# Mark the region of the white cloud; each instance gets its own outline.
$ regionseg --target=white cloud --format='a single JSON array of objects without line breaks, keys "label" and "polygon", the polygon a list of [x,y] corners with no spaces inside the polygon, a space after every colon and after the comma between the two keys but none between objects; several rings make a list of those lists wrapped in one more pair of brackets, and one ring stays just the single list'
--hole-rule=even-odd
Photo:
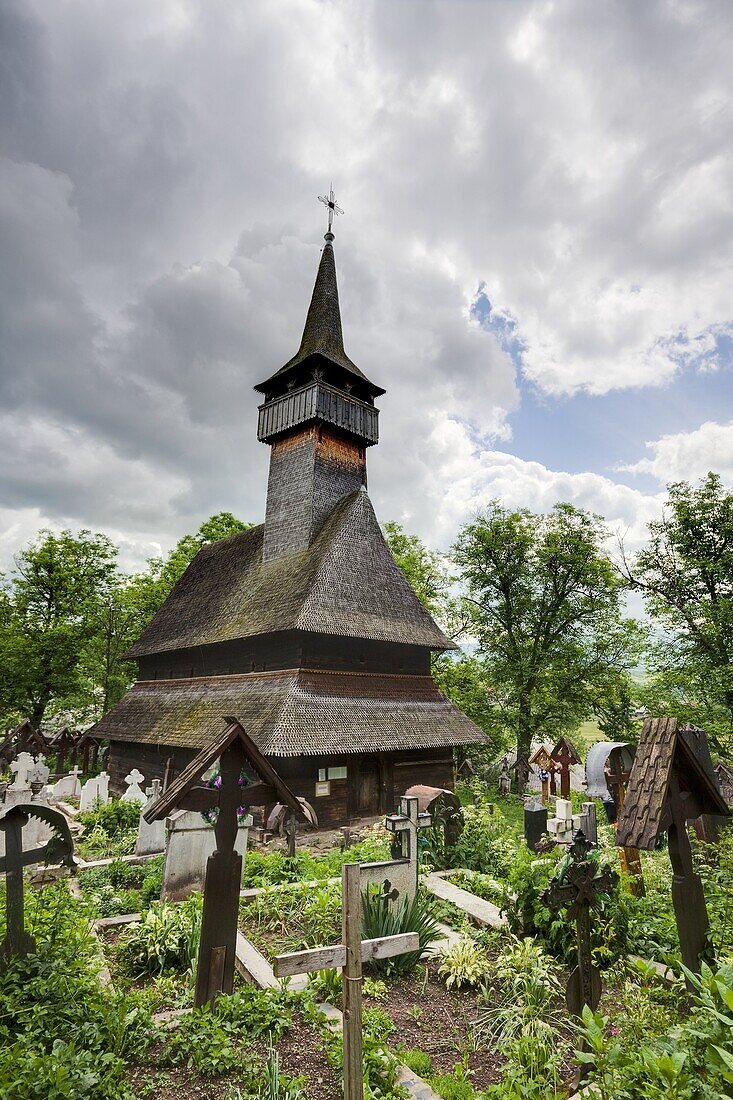
[{"label": "white cloud", "polygon": [[707,421],[694,431],[668,434],[644,444],[650,455],[635,463],[618,467],[619,469],[635,474],[651,474],[663,484],[681,480],[694,481],[705,477],[709,471],[716,471],[729,485],[733,480],[733,421],[722,423]]}]

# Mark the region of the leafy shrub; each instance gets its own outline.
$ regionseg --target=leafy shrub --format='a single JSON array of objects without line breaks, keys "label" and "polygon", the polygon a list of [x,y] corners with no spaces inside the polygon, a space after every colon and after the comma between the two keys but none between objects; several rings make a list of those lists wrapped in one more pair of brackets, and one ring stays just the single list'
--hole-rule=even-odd
[{"label": "leafy shrub", "polygon": [[474,1025],[477,1034],[484,1034],[501,1043],[518,1035],[545,1035],[553,1019],[553,1003],[561,991],[556,965],[539,944],[532,939],[514,940],[497,959],[494,971],[499,992],[494,989],[486,992],[493,1002],[491,1007],[480,1015]]},{"label": "leafy shrub", "polygon": [[474,1090],[470,1080],[469,1072],[462,1064],[455,1064],[453,1074],[443,1074],[435,1075],[430,1078],[430,1084],[434,1091],[445,1100],[473,1100]]},{"label": "leafy shrub", "polygon": [[441,961],[439,967],[439,974],[445,978],[447,988],[475,987],[485,979],[491,970],[490,960],[483,949],[471,939],[464,938],[441,951]]},{"label": "leafy shrub", "polygon": [[309,975],[308,982],[308,988],[317,999],[322,1000],[334,1005],[338,1005],[340,1001],[342,992],[342,976],[340,971],[334,969],[318,971]]},{"label": "leafy shrub", "polygon": [[148,910],[139,924],[132,927],[120,938],[116,959],[122,971],[133,976],[145,974],[161,974],[170,970],[187,971],[193,967],[197,952],[200,933],[202,902],[201,895],[194,895],[181,904],[160,903]]},{"label": "leafy shrub", "polygon": [[382,960],[372,960],[368,965],[373,972],[383,975],[396,974],[403,975],[412,971],[418,963],[420,956],[427,947],[441,938],[432,903],[428,895],[419,890],[411,902],[407,897],[399,904],[391,905],[388,896],[377,887],[373,886],[362,892],[362,925],[364,938],[370,939],[412,932],[418,933],[419,945],[418,951]]},{"label": "leafy shrub", "polygon": [[379,1000],[383,1000],[387,998],[388,988],[385,982],[379,979],[374,979],[367,976],[363,978],[363,992],[364,996]]},{"label": "leafy shrub", "polygon": [[140,804],[133,802],[127,802],[120,799],[114,799],[107,804],[79,815],[79,821],[84,825],[86,830],[90,831],[95,828],[101,829],[108,837],[113,838],[139,826],[140,812]]},{"label": "leafy shrub", "polygon": [[509,832],[501,812],[497,807],[491,813],[488,801],[482,800],[475,805],[464,807],[464,830],[452,852],[452,866],[482,872],[500,879],[506,878],[512,865],[517,845],[515,836]]},{"label": "leafy shrub", "polygon": [[165,856],[161,856],[142,864],[138,864],[117,860],[106,866],[83,869],[79,872],[79,883],[86,899],[88,899],[98,917],[105,917],[134,912],[147,908],[160,894]]},{"label": "leafy shrub", "polygon": [[415,1074],[425,1079],[429,1077],[433,1074],[433,1065],[432,1060],[426,1052],[418,1049],[411,1050],[400,1050],[400,1057],[403,1063]]},{"label": "leafy shrub", "polygon": [[24,959],[12,959],[0,976],[0,1095],[15,1100],[60,1100],[65,1097],[98,1100],[133,1100],[125,1079],[122,1055],[133,1046],[142,1046],[149,1021],[146,1014],[126,1006],[122,998],[102,987],[96,974],[99,966],[96,945],[90,934],[87,906],[72,898],[63,884],[26,892],[25,909],[26,927],[36,939],[36,952]]}]

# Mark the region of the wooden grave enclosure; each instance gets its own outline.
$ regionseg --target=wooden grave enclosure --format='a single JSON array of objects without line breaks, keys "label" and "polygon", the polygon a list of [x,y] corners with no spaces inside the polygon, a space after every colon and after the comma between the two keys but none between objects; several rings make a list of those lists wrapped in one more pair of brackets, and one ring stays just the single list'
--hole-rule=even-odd
[{"label": "wooden grave enclosure", "polygon": [[[142,814],[148,823],[166,818],[175,808],[202,811],[218,808],[215,830],[216,849],[207,861],[204,889],[204,901],[195,993],[195,1006],[214,1000],[220,992],[230,993],[233,987],[239,898],[242,870],[242,857],[235,849],[240,808],[280,801],[285,804],[294,816],[305,820],[305,814],[299,801],[235,718],[226,718],[227,728],[201,750],[185,769]],[[201,777],[218,759],[220,763],[221,785],[217,788],[200,783]],[[242,785],[239,778],[247,765],[258,775],[259,782]]]},{"label": "wooden grave enclosure", "polygon": [[362,964],[373,959],[382,959],[419,950],[419,937],[417,933],[407,933],[364,941],[361,937],[362,910],[360,864],[343,864],[342,873],[342,940],[340,944],[276,956],[274,960],[275,977],[283,978],[324,969],[342,969],[343,1045],[344,1100],[363,1100],[362,1013]]},{"label": "wooden grave enclosure", "polygon": [[659,834],[667,831],[670,857],[673,869],[672,897],[680,941],[682,961],[690,971],[699,972],[701,959],[704,955],[709,923],[701,879],[695,871],[687,824],[705,814],[730,817],[730,811],[721,793],[711,762],[704,732],[692,726],[678,727],[677,719],[664,717],[645,719],[617,828],[617,843],[647,850],[655,848]]}]

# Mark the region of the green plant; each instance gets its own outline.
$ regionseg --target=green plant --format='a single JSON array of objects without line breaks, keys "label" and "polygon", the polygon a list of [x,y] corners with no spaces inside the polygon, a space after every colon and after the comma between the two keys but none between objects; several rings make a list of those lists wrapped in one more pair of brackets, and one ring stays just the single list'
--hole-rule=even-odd
[{"label": "green plant", "polygon": [[365,997],[369,997],[378,1000],[383,1000],[387,998],[388,988],[385,982],[379,979],[374,979],[366,975],[363,980],[363,993]]},{"label": "green plant", "polygon": [[363,1008],[362,1018],[364,1031],[369,1033],[377,1043],[385,1043],[387,1039],[395,1033],[396,1026],[390,1017],[382,1010],[376,1007]]},{"label": "green plant", "polygon": [[426,1079],[433,1074],[433,1065],[432,1060],[428,1054],[421,1050],[417,1049],[410,1050],[400,1050],[400,1057],[403,1063],[414,1073],[421,1077]]},{"label": "green plant", "polygon": [[453,1074],[440,1074],[431,1076],[429,1082],[432,1088],[445,1100],[473,1100],[474,1090],[470,1080],[470,1073],[462,1063],[454,1065]]},{"label": "green plant", "polygon": [[388,894],[377,887],[370,887],[362,893],[362,925],[364,938],[369,939],[414,932],[418,935],[419,946],[417,951],[393,957],[389,959],[370,962],[369,967],[376,973],[383,975],[410,973],[416,966],[423,951],[441,937],[431,901],[425,893],[418,891],[412,901],[407,898],[397,904],[391,903]]},{"label": "green plant", "polygon": [[304,1100],[304,1094],[301,1087],[303,1079],[292,1079],[281,1074],[278,1054],[270,1041],[268,1049],[268,1056],[265,1068],[265,1079],[258,1095],[258,1100]]},{"label": "green plant", "polygon": [[487,976],[491,969],[490,961],[484,950],[480,946],[470,939],[463,938],[447,948],[442,949],[440,957],[439,973],[445,980],[447,989],[454,987],[459,988],[465,986],[474,987],[480,984]]},{"label": "green plant", "polygon": [[100,806],[93,810],[79,815],[79,821],[90,831],[95,828],[99,828],[109,837],[115,837],[139,826],[140,806],[134,802],[127,802],[120,799],[113,799],[106,805]]},{"label": "green plant", "polygon": [[340,1000],[342,991],[342,976],[339,970],[328,969],[309,974],[308,984],[309,988],[316,997],[332,1004],[338,1004]]},{"label": "green plant", "polygon": [[201,895],[194,895],[179,905],[159,903],[147,911],[138,925],[132,926],[120,939],[116,957],[122,971],[132,975],[148,974],[162,974],[168,970],[186,971],[193,967],[198,947],[202,907]]},{"label": "green plant", "polygon": [[560,992],[560,985],[555,964],[544,951],[541,945],[530,939],[521,940],[515,939],[497,959],[494,972],[500,992],[486,990],[486,996],[492,1000],[492,1006],[480,1014],[473,1027],[477,1034],[489,1037],[501,1044],[520,1035],[529,1036],[545,1036],[553,1020],[553,1002]]}]

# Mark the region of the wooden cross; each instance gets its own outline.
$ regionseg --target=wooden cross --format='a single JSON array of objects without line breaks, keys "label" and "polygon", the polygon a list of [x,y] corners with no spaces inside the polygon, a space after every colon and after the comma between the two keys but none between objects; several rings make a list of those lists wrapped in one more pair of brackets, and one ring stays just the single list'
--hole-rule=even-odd
[{"label": "wooden cross", "polygon": [[[12,955],[24,957],[35,950],[35,942],[32,936],[25,931],[24,916],[23,867],[40,862],[62,864],[74,868],[73,843],[67,820],[61,813],[46,806],[31,803],[12,806],[0,819],[0,829],[5,839],[5,855],[0,858],[0,870],[6,873],[6,891],[7,933],[0,947],[0,972]],[[36,848],[23,851],[22,832],[31,817],[39,819],[54,828],[54,835],[44,844]]]},{"label": "wooden cross", "polygon": [[361,940],[361,909],[360,864],[344,864],[342,870],[342,944],[276,956],[274,960],[275,977],[282,978],[327,969],[342,969],[343,1047],[344,1100],[363,1100],[362,1013],[362,963],[375,959],[382,959],[420,950],[418,933],[408,933],[369,940]]},{"label": "wooden cross", "polygon": [[[306,818],[301,804],[235,718],[227,718],[228,728],[208,744],[167,788],[157,800],[144,808],[142,816],[149,824],[166,817],[176,808],[199,811],[218,810],[215,826],[216,849],[207,861],[204,888],[204,899],[194,1002],[197,1007],[215,999],[221,992],[230,993],[233,987],[242,857],[235,849],[240,808],[252,805],[266,805],[279,801],[285,803],[293,814]],[[200,780],[218,758],[221,782],[218,788],[202,784]],[[250,765],[262,781],[242,786],[241,777],[245,765]]]},{"label": "wooden cross", "polygon": [[[624,769],[621,749],[613,749],[609,755],[605,770],[608,786],[612,793],[617,807],[617,819],[623,807],[628,782],[631,774],[630,769]],[[636,897],[645,897],[645,885],[640,853],[639,849],[631,846],[619,846],[619,858],[622,870],[628,878],[628,887],[631,894]]]},{"label": "wooden cross", "polygon": [[542,799],[543,804],[547,805],[549,798],[549,794],[556,794],[555,777],[555,762],[546,746],[542,745],[529,759],[530,764],[536,766],[539,770],[541,783]]},{"label": "wooden cross", "polygon": [[569,849],[570,861],[550,883],[540,898],[552,910],[566,909],[568,917],[575,918],[578,942],[578,964],[569,976],[566,992],[567,1007],[571,1013],[581,1017],[583,1005],[587,1004],[594,1011],[600,998],[601,988],[600,974],[592,964],[590,929],[590,909],[598,906],[600,894],[608,894],[618,882],[618,875],[607,866],[598,874],[596,864],[587,858],[594,847],[585,837],[582,831],[578,830]]},{"label": "wooden cross", "polygon": [[570,800],[571,780],[571,766],[581,761],[568,739],[564,737],[557,742],[552,751],[551,756],[558,766],[560,773],[560,793],[562,798]]}]

